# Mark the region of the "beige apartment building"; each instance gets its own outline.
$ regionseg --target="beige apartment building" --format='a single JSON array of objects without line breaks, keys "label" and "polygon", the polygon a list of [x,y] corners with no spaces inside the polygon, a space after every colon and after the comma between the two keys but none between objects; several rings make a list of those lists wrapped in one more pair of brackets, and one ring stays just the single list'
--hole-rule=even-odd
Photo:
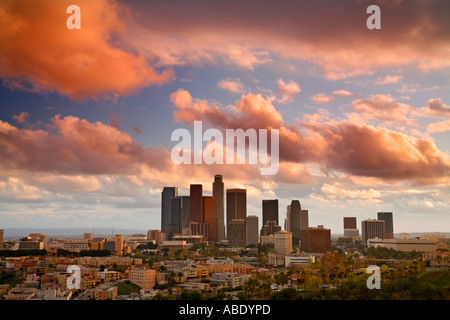
[{"label": "beige apartment building", "polygon": [[156,271],[151,269],[143,268],[134,268],[129,270],[129,276],[130,282],[131,282],[137,285],[143,289],[153,288],[155,286],[156,282]]},{"label": "beige apartment building", "polygon": [[274,248],[277,254],[287,254],[293,251],[292,240],[292,232],[284,231],[274,232]]}]

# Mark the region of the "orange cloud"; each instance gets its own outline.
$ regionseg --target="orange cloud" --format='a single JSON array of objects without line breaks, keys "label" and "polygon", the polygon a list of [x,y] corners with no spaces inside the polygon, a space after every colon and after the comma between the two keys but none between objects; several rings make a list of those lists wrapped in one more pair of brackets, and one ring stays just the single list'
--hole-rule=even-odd
[{"label": "orange cloud", "polygon": [[55,90],[74,99],[89,97],[94,98],[107,96],[128,95],[141,88],[151,85],[160,85],[173,79],[174,73],[170,70],[159,72],[149,64],[141,54],[128,52],[115,45],[125,34],[130,13],[126,7],[115,0],[100,0],[96,1],[82,0],[76,2],[81,9],[81,30],[69,30],[66,26],[66,21],[69,16],[66,12],[67,7],[74,2],[66,0],[59,1],[47,0],[36,1],[26,0],[18,2],[13,0],[4,0],[0,5],[0,76],[6,86],[39,92]]}]

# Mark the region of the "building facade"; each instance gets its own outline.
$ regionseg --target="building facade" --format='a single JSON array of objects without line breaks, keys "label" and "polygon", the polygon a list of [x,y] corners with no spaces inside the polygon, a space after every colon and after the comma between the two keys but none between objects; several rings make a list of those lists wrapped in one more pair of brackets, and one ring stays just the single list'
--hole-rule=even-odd
[{"label": "building facade", "polygon": [[331,230],[321,227],[315,228],[307,228],[301,230],[301,245],[300,247],[302,251],[323,253],[331,250]]},{"label": "building facade", "polygon": [[386,234],[385,221],[383,220],[368,219],[361,221],[362,240],[364,244],[367,244],[368,239],[377,238],[384,239],[386,238]]},{"label": "building facade", "polygon": [[216,208],[217,230],[217,241],[219,242],[225,240],[226,236],[225,231],[225,218],[224,213],[225,215],[224,198],[224,184],[222,179],[222,175],[215,175],[213,185],[213,195],[216,199]]},{"label": "building facade", "polygon": [[293,251],[292,240],[292,232],[284,231],[274,232],[274,248],[276,253],[279,254],[284,255],[292,252]]}]

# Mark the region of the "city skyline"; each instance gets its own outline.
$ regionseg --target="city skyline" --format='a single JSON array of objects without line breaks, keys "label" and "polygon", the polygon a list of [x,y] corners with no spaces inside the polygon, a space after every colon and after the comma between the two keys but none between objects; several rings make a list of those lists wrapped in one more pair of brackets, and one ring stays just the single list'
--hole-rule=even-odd
[{"label": "city skyline", "polygon": [[[449,2],[442,0],[429,2],[375,1],[381,12],[381,29],[368,29],[368,4],[357,0],[335,1],[237,1],[173,0],[160,2],[105,0],[92,1],[80,0],[81,29],[69,29],[67,25],[69,1],[42,0],[37,2],[5,0],[0,6],[3,18],[0,25],[0,228],[60,228],[161,229],[161,193],[164,187],[176,185],[178,196],[189,196],[191,184],[202,184],[204,195],[213,196],[214,176],[223,176],[223,185],[218,181],[216,193],[237,187],[246,190],[246,216],[258,216],[261,227],[263,220],[263,200],[278,199],[278,223],[284,229],[287,207],[295,199],[308,211],[309,226],[323,225],[334,233],[343,233],[343,217],[356,217],[358,222],[377,218],[377,212],[394,212],[394,232],[450,232],[450,61],[448,57],[450,47]],[[170,137],[176,129],[186,129],[194,136],[194,124],[201,120],[203,130],[279,130],[279,171],[274,175],[262,175],[259,166],[250,164],[175,164],[170,155],[176,143]],[[215,202],[217,207],[224,206],[224,222],[227,208],[225,198]],[[205,140],[202,147],[213,146],[219,143]],[[225,231],[219,230],[216,236],[223,237]]]}]

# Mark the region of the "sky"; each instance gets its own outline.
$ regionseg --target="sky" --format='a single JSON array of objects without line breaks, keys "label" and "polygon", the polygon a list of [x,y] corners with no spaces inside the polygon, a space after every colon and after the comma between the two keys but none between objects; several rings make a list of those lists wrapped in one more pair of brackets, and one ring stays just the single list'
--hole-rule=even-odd
[{"label": "sky", "polygon": [[[3,0],[0,4],[0,228],[133,228],[144,230],[160,228],[161,192],[164,186],[177,186],[181,195],[189,195],[189,184],[203,184],[205,195],[210,195],[215,174],[222,174],[225,188],[247,188],[247,214],[262,217],[262,199],[279,199],[279,220],[283,227],[288,203],[300,199],[302,209],[309,209],[309,226],[323,225],[334,233],[343,233],[343,217],[352,216],[358,220],[376,219],[378,211],[393,211],[394,232],[450,232],[450,26],[448,1],[374,1],[350,0],[341,1],[195,0],[144,1],[140,0],[38,0]],[[171,140],[172,132],[180,127],[192,132],[194,121],[202,121],[203,129],[266,129],[279,131],[279,171],[274,175],[261,175],[257,165],[248,164],[175,164],[170,155],[177,143]],[[373,13],[366,10],[371,4],[380,7],[380,29],[369,29],[367,23]],[[71,4],[80,7],[80,29],[68,28],[73,12],[66,10]]]}]

